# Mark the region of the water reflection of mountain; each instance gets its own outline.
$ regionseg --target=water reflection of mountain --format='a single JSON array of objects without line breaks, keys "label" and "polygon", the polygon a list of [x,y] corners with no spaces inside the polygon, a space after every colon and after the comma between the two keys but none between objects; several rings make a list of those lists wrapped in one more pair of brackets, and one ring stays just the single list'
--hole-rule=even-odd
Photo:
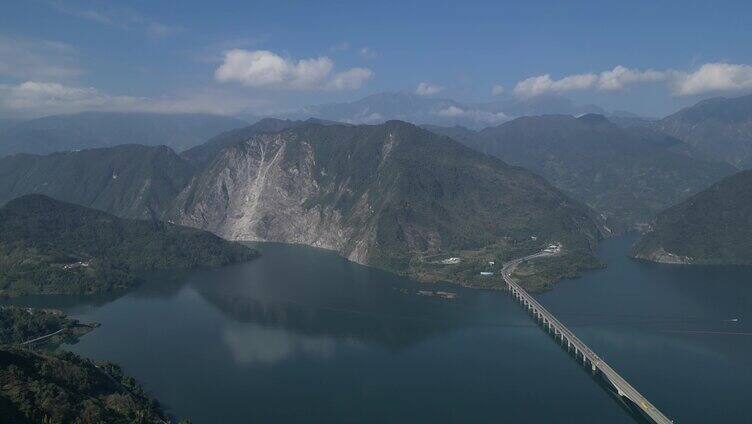
[{"label": "water reflection of mountain", "polygon": [[[232,291],[222,290],[227,288],[208,285],[202,285],[197,288],[202,297],[217,307],[226,315],[240,322],[251,322],[265,327],[282,329],[306,336],[326,336],[380,344],[392,348],[402,348],[437,334],[453,330],[463,325],[462,320],[440,316],[441,305],[424,305],[419,311],[402,309],[408,304],[426,300],[420,299],[390,299],[397,301],[391,305],[386,298],[370,299],[348,304],[334,304],[319,303],[305,304],[292,299],[266,299]],[[394,296],[411,296],[395,292]]]},{"label": "water reflection of mountain", "polygon": [[69,314],[81,313],[83,311],[96,309],[112,302],[113,302],[128,292],[121,291],[117,292],[93,295],[36,295],[24,296],[0,300],[0,305],[13,305],[36,308],[52,308],[64,310]]},{"label": "water reflection of mountain", "polygon": [[179,270],[170,270],[168,271],[156,271],[148,273],[144,273],[139,276],[140,282],[139,286],[132,290],[123,290],[91,295],[37,295],[23,296],[14,298],[0,299],[0,304],[16,305],[28,307],[51,308],[61,309],[70,314],[79,314],[102,307],[119,299],[124,296],[128,295],[138,298],[156,298],[167,299],[175,296],[184,285],[193,271]]},{"label": "water reflection of mountain", "polygon": [[[272,243],[254,244],[263,255],[251,263],[223,268],[195,276],[190,284],[202,297],[233,319],[310,336],[325,336],[367,343],[375,343],[392,348],[401,348],[433,336],[469,326],[488,325],[505,325],[524,316],[517,314],[500,318],[498,299],[503,297],[452,286],[428,288],[424,285],[377,269],[362,266],[348,261],[332,252],[307,247]],[[449,290],[459,294],[458,299],[453,301],[416,295],[417,290]]]}]

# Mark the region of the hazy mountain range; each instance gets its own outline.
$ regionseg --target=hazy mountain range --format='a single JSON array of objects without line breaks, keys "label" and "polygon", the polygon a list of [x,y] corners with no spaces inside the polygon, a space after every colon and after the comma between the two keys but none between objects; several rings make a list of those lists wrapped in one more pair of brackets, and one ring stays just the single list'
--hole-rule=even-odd
[{"label": "hazy mountain range", "polygon": [[247,126],[247,122],[235,118],[205,114],[176,114],[97,112],[85,112],[69,115],[55,115],[24,121],[12,121],[0,122],[0,157],[16,153],[33,153],[42,154],[63,151],[128,144],[157,145],[166,145],[177,151],[181,151],[202,143],[210,137],[227,130]]},{"label": "hazy mountain range", "polygon": [[122,145],[108,148],[87,149],[82,151],[54,153],[49,155],[37,155],[21,154],[0,158],[0,204],[25,194],[34,193],[44,194],[57,199],[105,211],[122,217],[147,219],[161,214],[193,175],[193,167],[169,148],[164,146]]},{"label": "hazy mountain range", "polygon": [[410,92],[394,92],[374,94],[353,102],[327,104],[305,107],[298,111],[282,116],[287,118],[298,119],[316,118],[347,123],[379,123],[389,120],[400,120],[421,124],[448,125],[460,125],[476,129],[498,124],[518,116],[549,114],[565,114],[578,115],[586,113],[606,113],[603,109],[594,105],[578,105],[566,98],[559,96],[540,96],[528,99],[520,99],[512,97],[492,102],[482,103],[463,103],[448,99],[421,96]]},{"label": "hazy mountain range", "polygon": [[715,98],[702,101],[695,105],[681,110],[655,123],[654,128],[683,140],[707,156],[730,163],[740,169],[747,169],[752,168],[752,95],[733,98]]},{"label": "hazy mountain range", "polygon": [[[498,262],[539,248],[547,242],[564,242],[569,254],[551,279],[594,264],[592,249],[601,231],[621,231],[652,220],[661,210],[681,202],[737,170],[721,154],[729,149],[739,152],[752,143],[742,130],[749,120],[743,107],[746,98],[707,101],[658,121],[620,113],[608,118],[598,114],[533,116],[517,118],[479,130],[458,126],[425,125],[425,130],[405,122],[391,121],[376,125],[339,124],[324,117],[342,119],[341,113],[376,108],[390,113],[428,116],[433,109],[463,106],[455,102],[402,93],[371,96],[357,103],[322,106],[319,118],[302,120],[264,119],[251,126],[233,127],[242,121],[201,115],[78,114],[13,124],[1,134],[25,134],[46,148],[55,149],[59,144],[46,145],[27,130],[41,122],[102,120],[97,132],[113,131],[117,136],[87,143],[114,143],[140,131],[153,132],[142,138],[156,143],[163,132],[188,119],[169,139],[173,145],[187,146],[203,136],[204,142],[178,153],[170,147],[129,144],[72,151],[43,155],[17,154],[0,159],[0,205],[27,193],[39,193],[124,217],[168,219],[238,240],[266,240],[306,244],[336,250],[349,259],[428,280],[441,279],[482,286],[477,277],[489,260]],[[717,139],[690,142],[665,132],[678,115],[704,126]],[[439,262],[449,254],[464,258],[461,267],[443,267]],[[59,130],[74,146],[80,144],[69,122]],[[195,127],[192,142],[185,142],[181,133]],[[56,134],[55,126],[42,134]],[[707,120],[701,116],[710,104]]]},{"label": "hazy mountain range", "polygon": [[478,132],[459,127],[446,128],[433,126],[427,128],[454,138],[479,151],[496,156],[512,164],[522,166],[542,175],[559,188],[591,206],[605,217],[610,228],[615,231],[623,231],[639,223],[647,223],[657,212],[707,187],[722,178],[735,172],[735,168],[728,164],[707,159],[682,141],[647,127],[621,128],[601,115],[589,114],[578,118],[562,115],[550,115],[518,118],[495,127],[490,127]]}]

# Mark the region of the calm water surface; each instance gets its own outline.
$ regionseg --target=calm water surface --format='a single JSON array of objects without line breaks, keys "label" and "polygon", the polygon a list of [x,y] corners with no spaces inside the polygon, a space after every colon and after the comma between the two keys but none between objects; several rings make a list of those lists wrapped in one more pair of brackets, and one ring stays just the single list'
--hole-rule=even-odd
[{"label": "calm water surface", "polygon": [[[80,320],[101,322],[102,326],[68,349],[86,356],[118,362],[179,417],[190,417],[194,423],[270,422],[557,422],[628,423],[635,422],[595,380],[542,331],[506,293],[442,287],[459,295],[455,301],[417,295],[417,289],[441,290],[350,263],[332,253],[298,246],[261,244],[262,257],[254,262],[212,271],[158,277],[124,297],[79,303],[79,299],[43,299],[45,305],[60,306]],[[625,257],[631,238],[606,240],[600,251],[610,267],[564,283],[539,298],[597,352],[678,423],[752,422],[752,413],[746,405],[752,382],[752,271],[737,269],[689,269],[637,263]]]}]

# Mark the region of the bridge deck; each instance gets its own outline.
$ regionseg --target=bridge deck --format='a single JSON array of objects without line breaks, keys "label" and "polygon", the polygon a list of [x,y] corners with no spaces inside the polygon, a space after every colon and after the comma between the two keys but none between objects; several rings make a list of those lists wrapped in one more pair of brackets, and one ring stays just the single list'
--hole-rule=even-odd
[{"label": "bridge deck", "polygon": [[518,264],[529,259],[546,256],[546,254],[536,254],[509,262],[503,268],[502,275],[511,293],[532,312],[532,314],[541,320],[543,326],[554,333],[554,337],[561,337],[562,342],[566,342],[568,347],[575,347],[575,357],[582,356],[583,364],[589,361],[593,371],[599,371],[616,389],[618,394],[628,399],[643,410],[644,414],[657,424],[673,423],[630,384],[614,370],[532,296],[511,278],[511,273]]}]

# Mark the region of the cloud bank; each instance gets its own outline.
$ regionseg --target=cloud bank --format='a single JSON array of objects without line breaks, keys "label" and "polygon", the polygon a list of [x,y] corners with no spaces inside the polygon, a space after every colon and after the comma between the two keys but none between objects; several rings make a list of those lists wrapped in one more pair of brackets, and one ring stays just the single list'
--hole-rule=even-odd
[{"label": "cloud bank", "polygon": [[420,82],[416,88],[415,93],[422,96],[427,96],[439,93],[439,92],[443,91],[444,87],[426,82]]},{"label": "cloud bank", "polygon": [[648,69],[644,70],[629,68],[619,65],[612,69],[598,73],[574,74],[558,79],[554,79],[548,74],[531,77],[517,83],[513,91],[516,96],[526,98],[547,94],[559,94],[572,91],[584,90],[621,91],[631,85],[646,83],[666,82],[672,94],[679,96],[695,95],[716,92],[728,92],[752,89],[752,66],[719,62],[717,63],[706,63],[696,70],[689,72],[670,69],[666,70],[660,70]]},{"label": "cloud bank", "polygon": [[695,95],[710,92],[735,91],[740,91],[752,89],[752,66],[748,65],[744,65],[723,63],[709,63],[703,65],[695,71],[690,73],[678,73],[674,75],[672,90],[675,95]]},{"label": "cloud bank", "polygon": [[455,106],[450,106],[437,112],[437,115],[444,118],[461,118],[468,119],[487,124],[497,124],[509,120],[510,118],[502,112],[495,113],[481,110],[467,109],[468,110]]},{"label": "cloud bank", "polygon": [[74,86],[53,82],[26,81],[18,84],[0,84],[0,111],[5,111],[17,116],[33,117],[61,113],[73,113],[87,110],[156,112],[161,113],[197,113],[234,114],[257,110],[267,110],[271,105],[265,100],[251,99],[244,95],[212,90],[197,91],[191,90],[190,95],[161,98],[139,97],[123,95],[113,95],[91,87]]},{"label": "cloud bank", "polygon": [[354,68],[341,72],[333,74],[334,62],[326,56],[315,58],[295,60],[283,57],[267,50],[254,50],[234,49],[225,52],[223,62],[215,71],[215,79],[222,83],[239,83],[248,87],[289,90],[353,90],[358,89],[375,75],[369,68]]},{"label": "cloud bank", "polygon": [[544,94],[560,94],[566,92],[578,90],[595,89],[607,91],[613,91],[622,90],[632,84],[644,82],[655,82],[665,80],[667,73],[650,69],[646,70],[631,69],[621,66],[617,66],[611,70],[605,71],[598,74],[592,73],[570,75],[554,81],[549,74],[532,77],[519,82],[514,88],[513,93],[520,97],[532,97]]}]

